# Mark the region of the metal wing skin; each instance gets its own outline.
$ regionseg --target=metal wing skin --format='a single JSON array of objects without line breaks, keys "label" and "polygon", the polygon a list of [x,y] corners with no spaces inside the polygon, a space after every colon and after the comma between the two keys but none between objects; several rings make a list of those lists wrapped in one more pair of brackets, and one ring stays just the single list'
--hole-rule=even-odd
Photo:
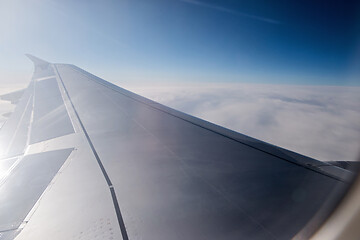
[{"label": "metal wing skin", "polygon": [[0,130],[1,157],[0,162],[0,239],[125,239],[281,239],[293,238],[309,221],[315,225],[318,218],[315,214],[331,196],[346,189],[352,176],[350,172],[330,164],[318,161],[249,137],[177,111],[118,87],[75,66],[66,64],[53,64],[29,55],[35,66],[34,75],[27,89],[23,92],[14,112]]}]

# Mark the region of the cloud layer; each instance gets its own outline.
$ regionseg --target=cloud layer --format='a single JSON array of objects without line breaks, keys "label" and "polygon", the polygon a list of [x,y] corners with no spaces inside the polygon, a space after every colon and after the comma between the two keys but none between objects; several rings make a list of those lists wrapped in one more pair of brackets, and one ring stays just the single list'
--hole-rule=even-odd
[{"label": "cloud layer", "polygon": [[200,85],[156,86],[149,87],[129,85],[124,87],[130,90],[176,109],[253,137],[323,161],[346,160],[354,160],[358,158],[360,143],[360,87],[305,86],[263,85],[239,84],[198,84]]},{"label": "cloud layer", "polygon": [[[360,87],[301,86],[269,85],[241,84],[218,84],[210,83],[174,85],[161,84],[149,86],[145,84],[135,85],[122,83],[122,86],[130,90],[168,106],[244,134],[323,161],[352,160],[358,159],[360,151]],[[0,101],[0,127],[7,118],[1,115],[13,110],[14,106],[7,102]],[[0,88],[0,93],[6,93],[15,89]]]}]

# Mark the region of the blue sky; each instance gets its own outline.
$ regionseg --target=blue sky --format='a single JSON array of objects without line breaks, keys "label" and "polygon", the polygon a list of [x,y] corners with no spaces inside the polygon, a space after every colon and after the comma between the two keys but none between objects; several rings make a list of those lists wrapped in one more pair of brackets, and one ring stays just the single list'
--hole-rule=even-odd
[{"label": "blue sky", "polygon": [[[360,86],[360,36],[359,4],[351,0],[344,1],[332,0],[321,1],[313,0],[290,1],[282,0],[224,0],[220,1],[188,0],[92,0],[84,1],[62,0],[0,0],[0,94],[25,86],[31,78],[33,65],[23,54],[30,53],[49,61],[71,63],[118,85],[177,109],[251,136],[321,160],[355,160],[358,155],[358,145],[360,138],[359,106]],[[0,124],[6,120],[1,114],[11,112],[14,106],[0,101]],[[332,88],[325,85],[337,85]]]},{"label": "blue sky", "polygon": [[1,0],[0,5],[0,80],[4,82],[20,79],[28,80],[33,67],[23,54],[30,53],[50,61],[73,63],[109,80],[137,81],[148,82],[156,81],[229,82],[250,82],[271,84],[332,85],[359,85],[360,68],[359,19],[359,5],[354,1],[267,1],[233,1],[229,0],[217,1],[189,0],[104,0],[100,1],[40,0]]}]

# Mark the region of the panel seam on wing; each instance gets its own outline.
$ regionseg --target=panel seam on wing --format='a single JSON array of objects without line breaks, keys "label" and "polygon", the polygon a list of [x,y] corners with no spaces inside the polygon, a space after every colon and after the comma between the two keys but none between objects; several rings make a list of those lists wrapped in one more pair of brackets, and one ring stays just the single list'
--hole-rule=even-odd
[{"label": "panel seam on wing", "polygon": [[106,181],[110,191],[114,206],[120,229],[123,239],[124,240],[129,240],[128,236],[124,221],[122,215],[119,204],[117,199],[116,194],[110,179],[107,173],[97,152],[87,132],[85,127],[82,122],[78,113],[73,103],[64,83],[58,70],[55,64],[54,66],[55,70],[63,86],[65,92],[69,100],[70,104],[71,105],[78,120],[81,128],[96,159],[102,173]]}]

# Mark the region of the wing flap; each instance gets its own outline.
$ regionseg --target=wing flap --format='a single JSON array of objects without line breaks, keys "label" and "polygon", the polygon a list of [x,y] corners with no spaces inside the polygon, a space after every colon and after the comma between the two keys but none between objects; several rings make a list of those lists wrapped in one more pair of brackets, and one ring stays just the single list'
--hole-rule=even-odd
[{"label": "wing flap", "polygon": [[18,228],[35,203],[68,157],[72,150],[72,148],[36,154],[18,158],[17,161],[12,164],[12,168],[7,177],[3,178],[0,184],[0,232],[5,232]]}]

